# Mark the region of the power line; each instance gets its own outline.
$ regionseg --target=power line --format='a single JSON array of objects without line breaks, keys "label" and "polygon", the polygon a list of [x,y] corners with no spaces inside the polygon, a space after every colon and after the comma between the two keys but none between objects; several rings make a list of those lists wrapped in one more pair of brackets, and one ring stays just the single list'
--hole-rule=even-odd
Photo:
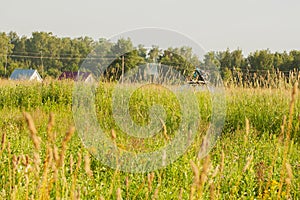
[{"label": "power line", "polygon": [[[118,60],[122,61],[122,57],[104,56],[78,57],[62,56],[64,57],[58,56],[44,56],[44,53],[42,56],[42,59],[59,60],[78,60],[76,59],[83,60],[104,60],[113,61]],[[8,54],[0,54],[0,56],[5,56],[7,60],[8,57],[15,58],[22,58],[37,59],[41,60],[41,53],[36,53],[37,55],[28,55]],[[268,71],[272,73],[272,69],[269,70],[265,69],[244,69],[242,68],[238,69],[230,68],[226,68],[229,69],[231,71],[239,72],[239,71],[243,72],[252,73],[264,72],[268,72]],[[161,63],[163,64],[161,65],[168,65],[179,66],[182,64],[174,62],[169,62],[166,64]],[[280,72],[287,73],[291,72],[293,70],[287,71],[279,70]],[[128,58],[124,57],[124,61],[128,60]],[[206,69],[206,71],[209,71],[209,69]]]},{"label": "power line", "polygon": [[[99,56],[85,57],[67,57],[63,56],[65,57],[55,56],[57,57],[51,56],[43,56],[43,59],[55,59],[59,60],[70,59],[85,59],[89,60],[87,59],[96,60],[105,59],[109,60],[118,59],[115,57],[103,57]],[[0,54],[0,56],[6,56],[14,58],[26,58],[39,59],[41,58],[41,54],[39,52],[38,56],[26,55],[7,54]]]}]

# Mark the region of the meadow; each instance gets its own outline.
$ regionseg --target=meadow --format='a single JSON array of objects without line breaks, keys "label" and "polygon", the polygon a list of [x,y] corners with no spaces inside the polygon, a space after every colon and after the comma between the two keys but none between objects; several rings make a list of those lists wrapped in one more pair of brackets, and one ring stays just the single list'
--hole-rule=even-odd
[{"label": "meadow", "polygon": [[[274,87],[253,87],[236,84],[228,84],[225,89],[226,95],[226,118],[224,128],[214,148],[205,158],[199,160],[198,155],[211,115],[211,103],[209,93],[201,92],[195,92],[200,104],[201,120],[196,138],[186,152],[173,163],[164,168],[147,173],[126,173],[103,164],[93,154],[93,149],[86,148],[75,128],[72,112],[72,101],[73,83],[69,81],[46,81],[42,83],[13,82],[5,80],[0,80],[0,133],[1,137],[0,154],[0,199],[168,199],[300,199],[300,155],[300,101],[299,88],[291,82]],[[127,137],[115,123],[112,116],[111,99],[114,84],[102,83],[96,91],[96,105],[97,115],[100,125],[108,136],[120,147],[133,151],[145,151],[163,146],[174,137],[174,132],[178,127],[178,105],[174,96],[166,91],[138,92],[132,98],[130,104],[130,111],[134,120],[138,123],[145,124],[150,120],[147,110],[154,102],[161,102],[166,109],[166,120],[163,130],[152,138],[144,140]]]}]

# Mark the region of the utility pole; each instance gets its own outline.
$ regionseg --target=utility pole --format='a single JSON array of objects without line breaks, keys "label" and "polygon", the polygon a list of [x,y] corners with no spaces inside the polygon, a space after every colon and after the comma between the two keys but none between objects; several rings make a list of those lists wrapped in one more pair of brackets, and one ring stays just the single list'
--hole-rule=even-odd
[{"label": "utility pole", "polygon": [[42,71],[42,76],[44,79],[44,69],[43,60],[43,56],[42,51],[40,51],[41,57],[40,56],[41,61]]},{"label": "utility pole", "polygon": [[124,58],[124,54],[122,57],[122,85],[124,81],[124,67],[125,63]]},{"label": "utility pole", "polygon": [[6,45],[6,53],[5,66],[5,76],[6,78],[7,70],[7,66],[8,52],[8,48]]}]

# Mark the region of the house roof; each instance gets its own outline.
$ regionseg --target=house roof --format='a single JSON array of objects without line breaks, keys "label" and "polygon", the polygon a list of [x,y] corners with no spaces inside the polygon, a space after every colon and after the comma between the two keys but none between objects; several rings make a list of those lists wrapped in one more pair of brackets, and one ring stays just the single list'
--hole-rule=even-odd
[{"label": "house roof", "polygon": [[11,73],[10,79],[15,80],[30,80],[31,77],[36,73],[37,73],[39,79],[41,80],[41,78],[37,71],[38,70],[28,69],[15,69],[12,74]]},{"label": "house roof", "polygon": [[89,72],[73,72],[67,71],[65,72],[64,72],[60,75],[58,79],[61,80],[66,79],[79,80],[84,81],[92,74]]}]

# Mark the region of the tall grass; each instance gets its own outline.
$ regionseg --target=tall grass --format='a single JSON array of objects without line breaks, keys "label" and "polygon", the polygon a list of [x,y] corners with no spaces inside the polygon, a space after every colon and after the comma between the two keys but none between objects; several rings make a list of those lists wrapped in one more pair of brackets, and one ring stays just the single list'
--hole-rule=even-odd
[{"label": "tall grass", "polygon": [[[210,95],[202,92],[195,93],[200,102],[201,122],[199,129],[199,135],[186,153],[173,163],[165,168],[149,173],[143,173],[131,174],[116,170],[102,164],[93,155],[93,149],[86,149],[73,127],[72,112],[71,113],[73,83],[53,81],[41,84],[35,83],[21,83],[2,81],[0,85],[0,131],[1,135],[0,158],[0,198],[5,199],[241,199],[300,199],[300,180],[299,145],[299,134],[300,110],[299,93],[295,86],[291,97],[293,82],[286,83],[281,87],[263,87],[259,88],[231,85],[226,88],[227,106],[227,114],[226,123],[221,137],[212,151],[206,158],[199,160],[197,156],[203,139],[201,135],[205,134],[211,116]],[[100,124],[120,148],[124,143],[126,137],[114,122],[110,106],[113,84],[102,84],[97,91],[97,117],[101,119]],[[176,128],[176,114],[178,107],[170,95],[166,95],[161,100],[158,95],[155,101],[162,100],[167,109],[167,121],[159,139],[165,141],[159,145],[164,146],[166,140],[166,135],[172,139],[172,133]],[[134,117],[139,111],[142,117],[134,119],[139,123],[147,123],[147,108],[153,99],[143,93],[137,93],[132,100],[132,111]],[[129,143],[132,150],[148,150],[151,146],[147,146],[145,141],[131,139]],[[146,101],[139,101],[142,97]]]}]

